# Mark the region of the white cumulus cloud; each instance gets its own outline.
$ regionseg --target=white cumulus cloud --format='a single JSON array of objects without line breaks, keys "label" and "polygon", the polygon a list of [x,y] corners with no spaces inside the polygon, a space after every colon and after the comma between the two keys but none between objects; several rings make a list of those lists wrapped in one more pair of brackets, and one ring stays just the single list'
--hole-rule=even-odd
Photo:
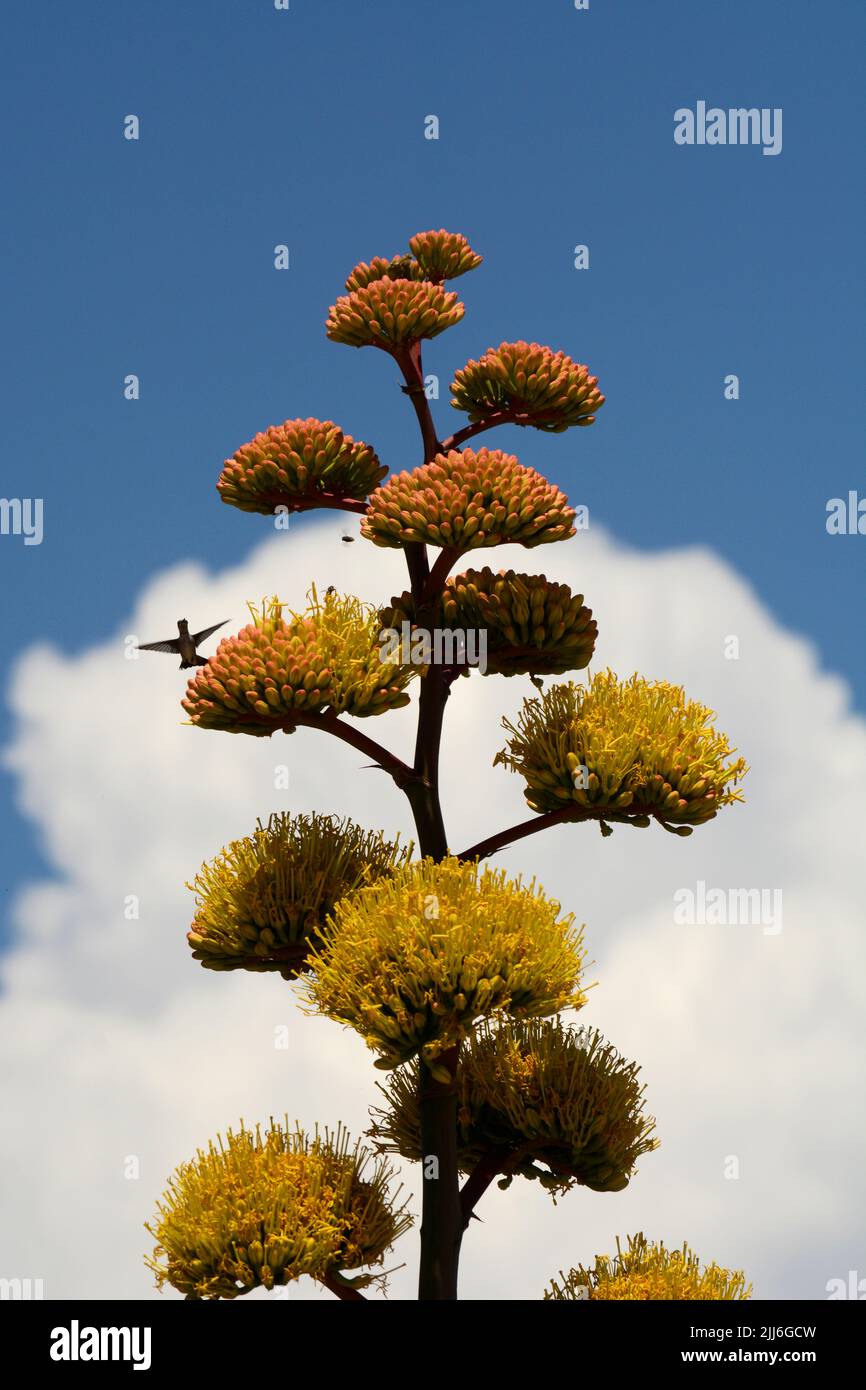
[{"label": "white cumulus cloud", "polygon": [[[820,670],[811,644],[780,627],[745,581],[707,549],[641,554],[593,530],[544,553],[506,547],[493,558],[497,566],[542,567],[584,593],[601,627],[596,665],[673,680],[710,706],[751,765],[744,806],[730,808],[687,840],[621,826],[605,840],[592,825],[564,826],[519,842],[497,858],[512,871],[533,874],[586,924],[596,986],[581,1016],[640,1064],[662,1142],[621,1195],[574,1192],[554,1206],[535,1184],[489,1191],[466,1238],[460,1285],[465,1298],[536,1299],[556,1271],[614,1248],[615,1234],[641,1230],[747,1272],[759,1297],[826,1297],[825,1284],[862,1264],[864,946],[862,899],[862,788],[866,782],[866,728],[840,679]],[[15,942],[2,959],[2,1277],[44,1278],[47,1297],[148,1297],[154,1288],[141,1256],[153,1243],[143,1228],[172,1168],[225,1126],[287,1113],[302,1123],[346,1121],[357,1134],[376,1095],[370,1054],[356,1036],[299,1011],[292,989],[276,977],[205,973],[191,960],[185,940],[192,898],[186,886],[202,862],[274,809],[338,811],[367,825],[411,834],[406,805],[391,781],[351,749],[308,730],[263,741],[189,728],[178,703],[186,681],[172,656],[125,657],[125,637],[151,641],[170,634],[179,615],[196,629],[230,616],[233,631],[245,622],[244,601],[273,593],[300,607],[310,579],[380,601],[406,587],[398,554],[340,542],[342,523],[329,516],[265,541],[242,564],[215,574],[186,563],[155,576],[109,641],[67,658],[44,644],[22,654],[9,691],[17,725],[6,761],[17,777],[20,808],[35,824],[54,877],[28,886],[14,906]],[[455,851],[528,816],[519,780],[490,764],[503,739],[499,716],[515,713],[530,683],[475,676],[457,683],[447,712],[442,783],[449,838]],[[782,890],[783,926],[775,935],[756,925],[677,925],[673,894],[702,882],[709,888]],[[367,731],[408,757],[413,737],[411,709],[364,724]],[[396,1252],[408,1265],[392,1279],[392,1297],[413,1297],[417,1235],[409,1233]],[[308,1282],[291,1289],[291,1298],[324,1297]],[[275,1048],[275,1029],[289,1025],[289,1050]],[[731,636],[739,640],[739,659],[724,656]],[[279,767],[288,767],[288,790],[278,790]],[[418,1193],[418,1174],[407,1168],[406,1186]]]}]

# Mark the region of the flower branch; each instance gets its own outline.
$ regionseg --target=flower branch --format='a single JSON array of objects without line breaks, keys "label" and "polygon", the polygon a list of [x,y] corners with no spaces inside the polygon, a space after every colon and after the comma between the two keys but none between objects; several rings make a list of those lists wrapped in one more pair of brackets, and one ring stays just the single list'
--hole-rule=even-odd
[{"label": "flower branch", "polygon": [[502,425],[513,424],[522,427],[542,427],[546,424],[556,423],[559,418],[559,413],[555,412],[545,415],[523,412],[513,408],[506,408],[492,413],[483,419],[472,423],[460,429],[446,439],[441,446],[442,453],[458,448],[472,438],[488,430]]},{"label": "flower branch", "polygon": [[367,1301],[364,1295],[350,1283],[343,1279],[338,1271],[330,1270],[321,1277],[321,1283],[340,1300],[347,1301]]},{"label": "flower branch", "polygon": [[520,823],[487,838],[459,853],[457,857],[461,859],[483,859],[521,839],[558,824],[595,818],[601,818],[601,813],[589,812],[575,804],[569,804],[560,809],[540,815],[535,815]]},{"label": "flower branch", "polygon": [[339,739],[372,759],[375,765],[390,775],[398,787],[405,790],[409,784],[421,781],[416,771],[382,745],[341,719],[331,710],[321,714],[305,714],[299,711],[293,715],[292,719],[282,726],[284,732],[291,733],[297,726],[318,729]]},{"label": "flower branch", "polygon": [[421,355],[421,345],[420,341],[395,351],[393,355],[404,376],[405,385],[401,389],[409,398],[415,411],[421,433],[424,453],[423,462],[430,462],[441,449],[425,389]]}]

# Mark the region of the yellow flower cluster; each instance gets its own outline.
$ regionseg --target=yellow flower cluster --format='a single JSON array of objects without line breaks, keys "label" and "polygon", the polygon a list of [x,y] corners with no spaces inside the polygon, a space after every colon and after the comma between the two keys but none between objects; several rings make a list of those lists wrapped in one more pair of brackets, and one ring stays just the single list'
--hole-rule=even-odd
[{"label": "yellow flower cluster", "polygon": [[349,294],[365,288],[375,281],[383,279],[416,281],[423,280],[436,283],[455,278],[477,267],[482,261],[482,257],[473,251],[464,235],[441,230],[418,233],[409,239],[410,254],[402,253],[391,258],[375,257],[369,262],[361,262],[352,271],[346,281],[345,288]]},{"label": "yellow flower cluster", "polygon": [[426,278],[434,282],[456,278],[478,267],[482,262],[482,257],[474,252],[467,240],[462,234],[442,230],[419,233],[409,239],[409,247]]},{"label": "yellow flower cluster", "polygon": [[[584,668],[592,657],[598,630],[590,609],[584,606],[582,594],[572,595],[569,586],[548,581],[544,575],[528,575],[509,570],[495,573],[488,566],[481,570],[469,570],[450,579],[445,585],[439,607],[438,625],[448,630],[483,631],[486,635],[486,675],[555,674]],[[415,622],[415,603],[409,591],[392,600],[392,606],[381,615],[384,627],[398,627],[402,621]]]},{"label": "yellow flower cluster", "polygon": [[[460,1168],[467,1173],[485,1161],[494,1161],[506,1187],[514,1174],[536,1179],[555,1194],[579,1184],[596,1191],[620,1191],[627,1185],[638,1157],[657,1148],[653,1119],[643,1114],[644,1088],[638,1083],[638,1065],[626,1061],[595,1031],[571,1030],[558,1021],[532,1020],[522,1023],[481,1024],[462,1046],[457,1073],[459,1115],[458,1146]],[[381,1089],[389,1104],[388,1110],[376,1112],[373,1134],[383,1148],[415,1161],[422,1158],[417,1065],[397,1069]]]},{"label": "yellow flower cluster", "polygon": [[288,980],[307,968],[308,951],[337,899],[405,862],[413,850],[388,841],[378,832],[368,832],[352,822],[325,815],[272,815],[265,826],[260,823],[252,836],[231,843],[213,862],[203,865],[192,887],[197,895],[197,906],[188,940],[194,956],[206,969],[221,970],[277,971]]},{"label": "yellow flower cluster", "polygon": [[392,279],[388,276],[371,281],[363,287],[337,299],[330,309],[326,327],[327,337],[333,341],[354,347],[375,346],[391,352],[411,345],[423,339],[431,339],[459,321],[466,311],[456,294],[426,280]]},{"label": "yellow flower cluster", "polygon": [[590,609],[584,605],[582,594],[572,595],[569,586],[550,581],[543,575],[527,575],[510,570],[497,573],[486,567],[480,571],[470,570],[451,579],[446,586],[443,598],[444,617],[449,624],[467,629],[477,626],[486,627],[488,644],[487,671],[510,675],[523,673],[552,674],[584,668],[592,657],[598,630]]},{"label": "yellow flower cluster", "polygon": [[572,426],[590,426],[606,399],[598,389],[598,378],[591,375],[587,366],[576,363],[567,355],[536,343],[518,341],[487,350],[480,360],[470,360],[455,376],[452,386],[452,407],[467,412],[472,422],[479,422],[505,411],[518,423],[550,432],[561,432]]},{"label": "yellow flower cluster", "polygon": [[191,678],[182,705],[196,726],[267,736],[278,728],[292,729],[295,713],[314,714],[329,710],[358,717],[375,716],[408,703],[407,684],[417,672],[412,668],[383,660],[378,638],[380,627],[376,610],[353,597],[328,593],[320,602],[314,587],[307,610],[283,620],[283,605],[274,599],[262,603],[261,611],[250,606],[253,621],[234,637],[222,640],[215,655]]},{"label": "yellow flower cluster", "polygon": [[578,1267],[552,1281],[544,1295],[546,1301],[609,1300],[630,1300],[742,1301],[749,1299],[752,1290],[741,1271],[731,1271],[712,1263],[702,1270],[697,1256],[684,1244],[681,1249],[667,1250],[663,1243],[648,1242],[642,1233],[628,1239],[628,1248],[623,1252],[618,1238],[616,1257],[597,1256],[593,1269]]},{"label": "yellow flower cluster", "polygon": [[579,1009],[586,1000],[579,983],[583,961],[582,930],[573,926],[573,914],[560,919],[560,903],[546,897],[536,884],[508,879],[504,872],[449,857],[439,864],[427,859],[409,864],[338,902],[310,958],[311,972],[303,981],[308,1000],[316,1010],[357,1030],[379,1057],[375,1065],[386,1070],[420,1054],[436,1074],[437,1056],[465,1037],[477,1019],[496,1014],[522,1018],[553,1013],[567,1006]]},{"label": "yellow flower cluster", "polygon": [[[344,1129],[307,1136],[301,1129],[289,1130],[287,1119],[284,1127],[271,1121],[268,1129],[230,1131],[175,1172],[149,1230],[158,1243],[149,1264],[161,1288],[166,1282],[191,1299],[232,1299],[259,1287],[270,1289],[307,1275],[320,1281],[346,1270],[381,1264],[385,1253],[412,1223],[403,1205],[397,1205],[400,1189],[390,1195],[391,1169],[358,1145],[351,1149]],[[367,1273],[350,1281],[356,1288],[384,1278]]]},{"label": "yellow flower cluster", "polygon": [[371,447],[346,435],[332,422],[309,418],[292,420],[259,433],[226,461],[216,487],[223,501],[246,512],[273,514],[277,506],[285,506],[291,513],[346,499],[363,500],[381,481],[388,472]]},{"label": "yellow flower cluster", "polygon": [[380,279],[403,280],[421,280],[426,278],[420,266],[410,255],[402,254],[389,259],[375,256],[369,263],[362,262],[355,266],[347,278],[345,285],[346,291],[350,294],[355,291],[363,289],[375,281]]},{"label": "yellow flower cluster", "polygon": [[465,448],[438,455],[431,463],[394,474],[372,496],[361,526],[363,536],[378,545],[392,548],[419,541],[436,546],[453,547],[460,553],[480,547],[516,542],[528,548],[573,536],[575,514],[563,492],[534,470],[520,464],[516,457],[494,450]]},{"label": "yellow flower cluster", "polygon": [[602,822],[621,821],[648,826],[652,817],[677,834],[690,834],[693,827],[713,818],[721,806],[744,799],[736,784],[748,770],[743,758],[732,759],[734,751],[725,736],[714,729],[712,710],[686,698],[683,688],[663,682],[650,682],[636,675],[622,683],[611,671],[597,674],[586,686],[563,683],[525,702],[516,724],[502,721],[512,738],[494,759],[525,777],[527,804],[540,813],[574,806],[576,814],[593,815]]}]

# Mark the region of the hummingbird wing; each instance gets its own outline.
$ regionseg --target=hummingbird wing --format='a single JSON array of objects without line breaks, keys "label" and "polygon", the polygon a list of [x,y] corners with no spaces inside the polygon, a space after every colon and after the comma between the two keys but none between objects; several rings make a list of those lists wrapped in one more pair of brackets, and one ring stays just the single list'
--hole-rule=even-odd
[{"label": "hummingbird wing", "polygon": [[230,620],[223,620],[223,621],[193,635],[193,643],[197,646],[205,640],[220,627],[226,624]]},{"label": "hummingbird wing", "polygon": [[167,639],[163,641],[147,644],[139,644],[137,650],[164,652],[178,654],[180,650],[177,639]]}]

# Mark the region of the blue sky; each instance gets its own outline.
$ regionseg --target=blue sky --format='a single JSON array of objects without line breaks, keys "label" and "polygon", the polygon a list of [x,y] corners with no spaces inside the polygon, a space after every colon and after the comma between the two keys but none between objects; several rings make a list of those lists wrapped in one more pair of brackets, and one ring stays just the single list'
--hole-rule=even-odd
[{"label": "blue sky", "polygon": [[[43,545],[0,536],[4,667],[36,639],[74,651],[123,633],[135,595],[151,574],[184,557],[219,567],[247,555],[269,524],[222,506],[213,487],[223,459],[260,428],[298,414],[333,418],[399,468],[416,462],[415,426],[384,356],[329,344],[323,318],[355,261],[400,250],[413,231],[442,226],[465,233],[486,263],[459,284],[466,320],[427,348],[425,367],[441,376],[443,432],[460,422],[446,401],[451,371],[492,343],[520,337],[544,341],[590,364],[609,400],[594,427],[557,437],[511,430],[490,439],[545,472],[623,541],[654,550],[691,542],[711,545],[741,571],[779,620],[817,643],[824,666],[845,676],[866,709],[863,608],[866,537],[827,537],[826,500],[866,488],[861,449],[866,309],[862,271],[865,7],[857,0],[730,0],[724,5],[638,0],[576,12],[569,0],[407,4],[405,0],[293,0],[286,14],[265,0],[234,4],[117,0],[110,6],[52,1],[4,11],[2,260],[8,356],[2,379],[5,444],[0,494],[45,498]],[[673,111],[697,103],[783,108],[783,153],[770,159],[757,148],[682,148],[673,143]],[[6,803],[4,888],[34,876],[42,865],[31,829]],[[291,270],[273,270],[274,244],[290,245]],[[590,246],[590,271],[573,270],[574,244]],[[141,400],[123,400],[123,377],[140,376]],[[141,118],[140,141],[122,139],[127,113]],[[739,374],[741,400],[723,399],[726,374]],[[424,117],[439,117],[440,140],[423,139]],[[187,614],[200,627],[227,614]]]}]

